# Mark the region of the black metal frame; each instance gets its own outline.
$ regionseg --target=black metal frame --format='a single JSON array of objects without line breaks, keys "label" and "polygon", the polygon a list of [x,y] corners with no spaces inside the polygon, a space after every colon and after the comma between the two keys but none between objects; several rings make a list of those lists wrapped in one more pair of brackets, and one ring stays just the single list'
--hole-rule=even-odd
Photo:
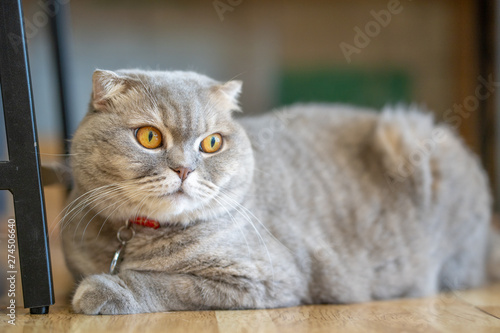
[{"label": "black metal frame", "polygon": [[[51,7],[54,14],[50,16],[50,30],[53,53],[55,60],[55,64],[57,71],[57,77],[59,92],[59,101],[60,105],[59,112],[61,118],[62,136],[64,153],[69,155],[70,147],[70,138],[71,126],[68,111],[72,102],[68,87],[70,86],[70,68],[68,41],[70,37],[69,16],[69,2],[63,5],[59,4],[57,0],[50,0],[46,3]],[[69,166],[68,158],[66,158],[66,162]]]},{"label": "black metal frame", "polygon": [[27,48],[23,22],[23,17],[21,0],[0,0],[0,80],[9,155],[9,161],[0,161],[0,189],[12,191],[14,201],[19,259],[25,308],[30,308],[31,314],[41,314],[48,313],[49,306],[54,304],[54,298],[44,198],[41,180],[39,152],[37,133],[31,87]]},{"label": "black metal frame", "polygon": [[[496,6],[495,2],[488,0],[479,0],[477,3],[477,15],[476,20],[477,24],[478,50],[479,61],[478,66],[479,75],[485,79],[494,74],[495,81],[499,81],[495,71],[496,67],[495,59],[497,58],[495,46],[495,31],[497,19]],[[497,143],[496,136],[497,112],[496,110],[497,104],[496,97],[485,99],[479,99],[479,110],[480,114],[478,126],[478,130],[480,142],[480,150],[482,161],[488,172],[492,184],[496,184],[500,175],[497,171],[497,164],[496,147]],[[494,185],[493,189],[495,200],[494,207],[496,211],[500,211],[500,201],[498,188]]]}]

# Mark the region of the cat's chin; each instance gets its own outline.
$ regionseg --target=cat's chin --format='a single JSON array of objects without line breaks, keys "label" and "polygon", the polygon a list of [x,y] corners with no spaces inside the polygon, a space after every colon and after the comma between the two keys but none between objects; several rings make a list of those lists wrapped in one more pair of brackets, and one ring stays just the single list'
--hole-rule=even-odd
[{"label": "cat's chin", "polygon": [[180,223],[185,224],[191,222],[198,217],[195,212],[199,209],[201,204],[199,199],[196,199],[189,195],[186,191],[180,189],[173,193],[159,197],[160,201],[156,207],[146,210],[154,212],[154,215],[148,216],[158,220],[162,224]]},{"label": "cat's chin", "polygon": [[181,200],[186,197],[188,197],[190,196],[181,189],[183,188],[179,188],[177,191],[169,193],[161,194],[157,196],[158,199],[163,200],[170,200],[172,201]]},{"label": "cat's chin", "polygon": [[199,189],[196,185],[195,178],[190,182],[185,182],[172,191],[165,193],[157,193],[153,196],[150,192],[139,197],[135,191],[133,196],[127,198],[129,204],[120,206],[117,210],[115,206],[103,203],[105,206],[95,208],[104,216],[109,217],[117,221],[122,221],[137,217],[144,217],[157,221],[162,225],[181,224],[186,225],[198,220],[204,220],[214,216],[214,207],[210,203],[212,197],[198,195]]}]

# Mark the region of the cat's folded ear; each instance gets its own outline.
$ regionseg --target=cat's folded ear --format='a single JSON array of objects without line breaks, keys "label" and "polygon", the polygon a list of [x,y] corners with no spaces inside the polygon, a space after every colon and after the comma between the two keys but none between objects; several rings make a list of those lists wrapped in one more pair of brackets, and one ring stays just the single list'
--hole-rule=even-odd
[{"label": "cat's folded ear", "polygon": [[101,111],[107,109],[114,97],[124,93],[130,86],[130,79],[120,76],[116,73],[111,71],[98,69],[94,73],[92,78],[93,82],[92,99],[92,104],[95,110]]},{"label": "cat's folded ear", "polygon": [[213,93],[217,99],[217,103],[219,107],[228,109],[232,111],[241,111],[239,104],[238,98],[241,92],[242,85],[242,81],[237,80],[233,80],[222,84],[218,84],[213,87],[212,90]]}]

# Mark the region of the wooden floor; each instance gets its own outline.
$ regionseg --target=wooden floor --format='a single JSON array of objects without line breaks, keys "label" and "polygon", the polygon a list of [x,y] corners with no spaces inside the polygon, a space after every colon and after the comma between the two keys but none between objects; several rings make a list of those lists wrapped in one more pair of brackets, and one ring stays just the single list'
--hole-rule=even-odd
[{"label": "wooden floor", "polygon": [[29,332],[33,331],[68,332],[224,332],[331,332],[335,331],[350,332],[500,332],[500,283],[485,288],[469,291],[441,294],[435,297],[423,299],[399,300],[349,305],[320,305],[268,310],[234,311],[175,312],[165,313],[112,316],[90,316],[73,314],[67,306],[53,306],[49,315],[29,315],[25,309],[17,309],[16,326],[9,325],[5,309],[1,313],[0,332]]}]

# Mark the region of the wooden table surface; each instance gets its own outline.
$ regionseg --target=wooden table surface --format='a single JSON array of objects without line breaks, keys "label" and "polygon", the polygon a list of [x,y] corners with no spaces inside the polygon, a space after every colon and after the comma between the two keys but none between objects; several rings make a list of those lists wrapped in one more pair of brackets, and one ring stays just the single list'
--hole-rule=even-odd
[{"label": "wooden table surface", "polygon": [[33,331],[68,332],[215,332],[341,332],[491,332],[500,332],[500,284],[495,284],[484,288],[443,294],[431,298],[419,299],[407,299],[348,305],[318,305],[266,310],[180,312],[111,316],[90,316],[73,314],[67,306],[52,306],[48,315],[29,315],[27,309],[17,308],[15,327],[7,323],[6,309],[1,310],[0,332],[29,332]]}]

